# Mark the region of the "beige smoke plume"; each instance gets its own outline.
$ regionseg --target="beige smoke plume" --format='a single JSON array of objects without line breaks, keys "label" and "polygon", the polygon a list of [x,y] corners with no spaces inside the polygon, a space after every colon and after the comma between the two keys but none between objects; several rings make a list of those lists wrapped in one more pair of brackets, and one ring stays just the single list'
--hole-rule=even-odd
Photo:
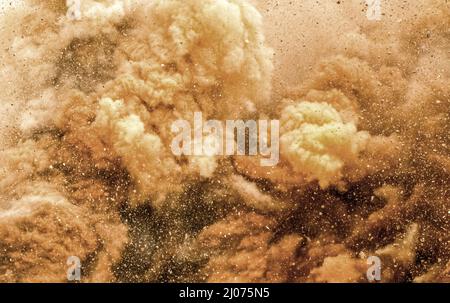
[{"label": "beige smoke plume", "polygon": [[[449,281],[449,234],[450,112],[449,4],[435,0],[406,5],[401,1],[383,2],[383,21],[367,21],[362,4],[344,1],[285,1],[205,0],[135,0],[81,1],[80,19],[71,18],[64,0],[41,1],[31,0],[6,10],[1,17],[1,55],[0,160],[0,274],[2,281],[66,281],[67,257],[76,256],[82,260],[84,281],[362,282],[365,278],[367,256],[379,254],[386,269],[383,281]],[[170,150],[171,124],[178,119],[192,120],[195,111],[202,111],[204,119],[280,118],[280,165],[270,168],[260,167],[258,157],[175,157]]]},{"label": "beige smoke plume", "polygon": [[[4,176],[2,189],[5,235],[2,246],[9,247],[11,256],[7,264],[2,264],[7,280],[63,280],[65,276],[65,259],[72,254],[87,262],[93,262],[91,278],[110,280],[111,276],[101,272],[111,270],[105,259],[116,262],[125,240],[124,227],[118,220],[117,209],[123,202],[132,205],[149,202],[156,206],[163,202],[167,194],[180,192],[182,183],[202,175],[211,176],[217,166],[214,159],[175,159],[168,149],[171,140],[170,125],[176,119],[192,117],[194,111],[202,111],[206,118],[231,118],[241,114],[254,115],[257,109],[266,106],[270,95],[271,51],[265,45],[260,14],[244,1],[81,1],[81,20],[72,20],[66,13],[65,1],[30,1],[4,15],[5,33],[2,39],[10,46],[3,52],[4,102],[12,102],[17,108],[11,128],[18,136],[3,153],[2,166]],[[29,263],[44,258],[53,244],[39,243],[39,239],[57,241],[53,245],[61,245],[61,251],[48,257],[59,266],[39,262]],[[20,226],[28,222],[32,238],[22,238]],[[13,247],[27,245],[31,255],[20,255]],[[38,277],[37,272],[49,272],[48,276]],[[112,239],[104,230],[115,231]],[[109,209],[105,215],[96,215],[104,209]],[[39,221],[46,213],[48,221]],[[73,233],[80,240],[70,238]],[[18,28],[16,20],[21,20]]]}]

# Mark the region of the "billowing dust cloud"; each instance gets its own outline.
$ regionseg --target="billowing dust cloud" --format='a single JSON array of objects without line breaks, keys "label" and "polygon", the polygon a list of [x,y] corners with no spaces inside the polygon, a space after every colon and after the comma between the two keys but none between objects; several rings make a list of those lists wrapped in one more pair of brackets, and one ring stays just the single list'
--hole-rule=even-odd
[{"label": "billowing dust cloud", "polygon": [[[382,262],[382,282],[450,282],[449,220],[450,198],[450,2],[431,0],[413,4],[402,1],[382,1],[382,21],[367,21],[365,1],[148,0],[82,0],[79,21],[69,17],[65,0],[30,1],[4,5],[1,18],[0,197],[0,281],[67,281],[67,257],[76,256],[82,261],[82,281],[174,282],[179,281],[244,282],[366,282],[367,257],[378,256]],[[274,168],[261,167],[258,157],[174,156],[170,149],[172,122],[178,119],[192,120],[195,112],[203,112],[203,119],[280,119],[280,163]]]}]

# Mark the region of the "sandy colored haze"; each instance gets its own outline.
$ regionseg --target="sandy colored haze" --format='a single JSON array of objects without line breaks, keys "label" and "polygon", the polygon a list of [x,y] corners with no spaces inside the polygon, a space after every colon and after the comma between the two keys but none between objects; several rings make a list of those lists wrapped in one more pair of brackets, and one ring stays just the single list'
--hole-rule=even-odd
[{"label": "sandy colored haze", "polygon": [[[367,258],[374,255],[382,259],[383,282],[450,282],[450,2],[433,0],[411,3],[399,0],[382,2],[382,21],[368,21],[364,1],[214,0],[81,0],[81,20],[68,19],[65,0],[29,1],[1,1],[0,56],[0,281],[66,281],[67,257],[76,256],[82,260],[82,281],[176,282],[366,282]],[[192,120],[194,113],[201,111],[205,119],[280,119],[280,163],[274,168],[261,167],[258,157],[173,156],[171,123],[178,119]]]}]

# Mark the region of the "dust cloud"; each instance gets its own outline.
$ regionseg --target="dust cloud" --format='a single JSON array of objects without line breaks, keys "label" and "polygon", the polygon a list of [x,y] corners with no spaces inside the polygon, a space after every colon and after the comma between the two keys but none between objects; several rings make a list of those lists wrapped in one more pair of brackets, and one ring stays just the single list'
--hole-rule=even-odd
[{"label": "dust cloud", "polygon": [[[382,260],[383,282],[450,282],[449,216],[450,206],[450,2],[434,0],[411,3],[403,1],[381,1],[382,17],[379,21],[367,20],[365,1],[211,0],[81,0],[80,20],[69,18],[65,0],[1,2],[0,132],[0,281],[66,281],[67,257],[79,256],[83,267],[82,281],[175,282],[366,282],[367,257],[377,256]],[[280,165],[270,168],[260,166],[258,157],[174,156],[170,149],[172,122],[178,119],[192,120],[194,112],[202,112],[205,119],[246,119],[271,118],[280,120]]]}]

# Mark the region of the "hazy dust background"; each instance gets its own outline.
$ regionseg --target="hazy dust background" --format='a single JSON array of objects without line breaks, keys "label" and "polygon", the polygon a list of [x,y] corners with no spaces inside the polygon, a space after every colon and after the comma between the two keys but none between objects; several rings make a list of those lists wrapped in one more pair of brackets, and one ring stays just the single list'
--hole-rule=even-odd
[{"label": "hazy dust background", "polygon": [[[367,21],[363,1],[251,1],[260,13],[245,0],[100,1],[82,0],[82,20],[67,20],[65,1],[33,1],[11,8],[9,2],[2,3],[0,88],[2,92],[0,114],[1,155],[0,160],[0,279],[4,281],[65,281],[67,257],[75,255],[83,261],[83,281],[117,281],[364,282],[368,256],[377,255],[383,260],[383,281],[449,281],[449,269],[450,77],[450,5],[445,1],[423,1],[413,4],[402,1],[382,1],[383,20]],[[281,120],[281,164],[271,169],[259,167],[259,158],[174,157],[170,151],[170,124],[177,119],[192,119],[194,111],[202,111],[205,119],[254,118],[276,118]]]}]

